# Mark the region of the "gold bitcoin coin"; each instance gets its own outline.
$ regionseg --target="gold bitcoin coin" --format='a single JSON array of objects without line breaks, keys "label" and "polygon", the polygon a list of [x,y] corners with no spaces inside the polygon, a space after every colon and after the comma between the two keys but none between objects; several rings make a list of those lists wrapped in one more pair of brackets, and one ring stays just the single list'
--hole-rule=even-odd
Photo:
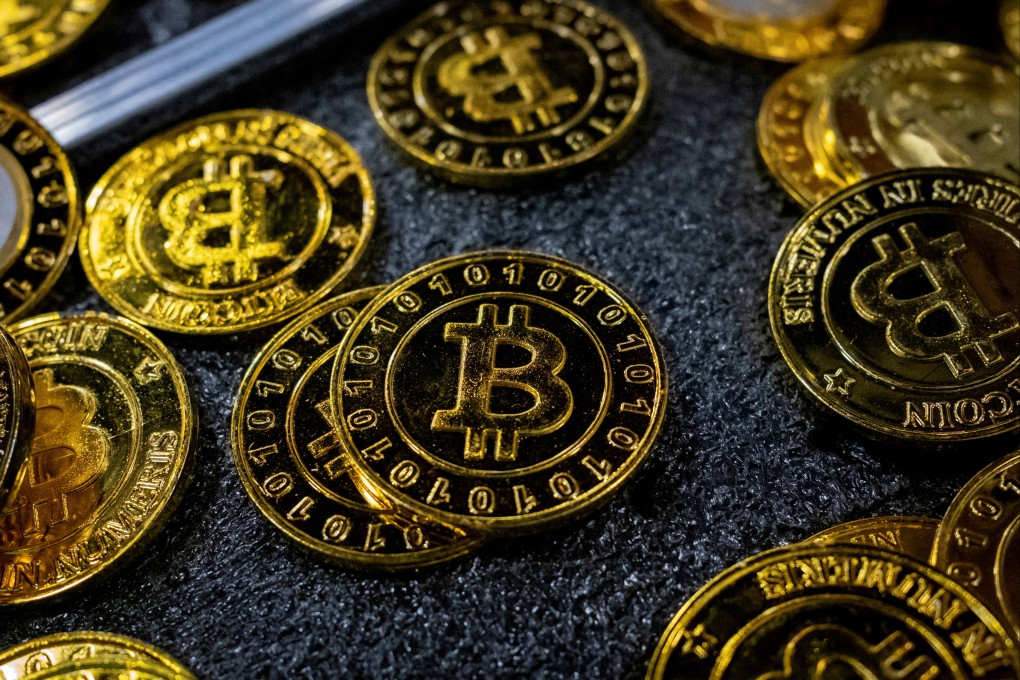
[{"label": "gold bitcoin coin", "polygon": [[1020,60],[1020,0],[1002,0],[1000,7],[1000,24],[1006,46],[1015,59]]},{"label": "gold bitcoin coin", "polygon": [[0,98],[0,320],[8,324],[24,316],[44,298],[62,273],[71,255],[81,224],[77,182],[67,157],[56,141],[21,108]]},{"label": "gold bitcoin coin", "polygon": [[380,48],[372,63],[368,79],[368,95],[375,118],[389,137],[415,160],[453,181],[500,188],[516,181],[570,168],[601,156],[631,131],[648,98],[648,75],[644,55],[630,32],[614,16],[578,0],[484,0],[483,2],[441,2],[400,31]]},{"label": "gold bitcoin coin", "polygon": [[801,544],[762,553],[725,570],[694,595],[676,614],[658,644],[646,675],[649,680],[820,680],[824,677],[881,680],[936,678],[948,680],[1014,680],[1020,670],[1015,645],[996,618],[960,585],[930,566],[897,553],[864,546],[825,544]]},{"label": "gold bitcoin coin", "polygon": [[833,80],[826,117],[833,134],[832,152],[854,177],[867,177],[899,169],[918,167],[967,167],[994,174],[1018,184],[1020,180],[1020,79],[1016,65],[997,55],[957,44],[932,42],[908,42],[888,45],[862,53]]},{"label": "gold bitcoin coin", "polygon": [[196,424],[183,374],[170,352],[150,332],[127,320],[92,314],[64,317],[52,313],[18,323],[10,331],[26,353],[33,374],[36,398],[36,421],[31,454],[22,481],[0,516],[0,604],[17,604],[57,596],[108,572],[153,537],[168,519],[186,483]]},{"label": "gold bitcoin coin", "polygon": [[804,216],[785,240],[773,268],[769,293],[769,308],[773,333],[784,358],[808,393],[829,408],[869,432],[895,436],[916,442],[949,443],[1015,432],[1020,420],[1020,293],[1020,188],[991,176],[964,169],[918,169],[889,174],[857,184],[833,196]]},{"label": "gold bitcoin coin", "polygon": [[244,110],[217,114],[188,123],[148,141],[118,161],[98,183],[87,201],[86,225],[79,242],[84,271],[101,295],[116,309],[139,323],[162,329],[193,334],[223,333],[257,328],[289,318],[324,298],[350,271],[363,253],[375,221],[374,193],[368,174],[356,152],[338,135],[290,114],[265,110]]},{"label": "gold bitcoin coin", "polygon": [[190,673],[174,659],[157,648],[125,636],[102,632],[80,631],[82,632],[59,633],[35,639],[0,652],[0,680],[20,680],[72,662],[88,662],[94,660],[125,659],[149,662],[156,667],[165,669],[176,676],[191,679]]},{"label": "gold bitcoin coin", "polygon": [[940,526],[931,554],[931,562],[944,571],[982,600],[1012,632],[1016,640],[1020,641],[1020,526],[1020,450],[995,462],[977,474],[956,496]]},{"label": "gold bitcoin coin", "polygon": [[244,378],[234,407],[231,431],[234,459],[246,490],[258,509],[283,533],[314,553],[353,566],[383,569],[413,568],[433,564],[466,554],[480,543],[457,529],[435,523],[421,525],[377,509],[364,500],[351,476],[350,456],[337,437],[330,404],[330,379],[337,348],[359,313],[380,291],[381,287],[352,292],[319,304],[281,330],[258,355]]},{"label": "gold bitcoin coin", "polygon": [[98,657],[87,660],[73,660],[23,676],[20,680],[195,680],[191,673],[180,673],[143,658],[127,658],[120,656]]},{"label": "gold bitcoin coin", "polygon": [[0,510],[4,507],[8,495],[16,488],[24,463],[30,453],[35,412],[34,397],[28,361],[20,348],[4,327],[0,324]]},{"label": "gold bitcoin coin", "polygon": [[825,152],[825,141],[818,137],[823,131],[818,123],[822,101],[827,97],[831,81],[850,61],[844,57],[829,57],[809,61],[794,67],[773,84],[767,93],[761,107],[757,123],[757,131],[759,150],[769,170],[785,190],[801,204],[810,207],[846,186],[847,182]]},{"label": "gold bitcoin coin", "polygon": [[822,55],[853,50],[859,47],[873,35],[884,19],[887,0],[652,0],[652,7],[670,23],[680,28],[687,34],[709,45],[725,48],[756,57],[778,61],[795,62]]},{"label": "gold bitcoin coin", "polygon": [[830,528],[807,539],[807,541],[857,544],[876,547],[906,555],[914,559],[924,562],[928,561],[939,525],[939,520],[923,517],[876,517],[852,521]]},{"label": "gold bitcoin coin", "polygon": [[83,35],[109,4],[109,0],[0,0],[0,78],[36,66],[66,50]]},{"label": "gold bitcoin coin", "polygon": [[646,319],[616,288],[566,261],[543,255],[510,251],[461,255],[436,262],[405,276],[372,301],[358,317],[338,351],[331,386],[334,412],[341,438],[364,485],[408,516],[489,532],[528,532],[579,516],[606,501],[644,460],[660,427],[666,403],[666,375],[659,347]]}]

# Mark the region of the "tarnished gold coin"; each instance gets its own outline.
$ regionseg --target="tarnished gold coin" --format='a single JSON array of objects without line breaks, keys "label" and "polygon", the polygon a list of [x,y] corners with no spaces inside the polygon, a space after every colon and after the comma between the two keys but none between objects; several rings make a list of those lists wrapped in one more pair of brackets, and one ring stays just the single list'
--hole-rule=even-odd
[{"label": "tarnished gold coin", "polygon": [[1005,44],[1015,59],[1020,60],[1020,0],[1002,0],[1000,7],[1000,24]]},{"label": "tarnished gold coin", "polygon": [[917,560],[924,562],[928,561],[939,525],[939,520],[925,517],[896,517],[868,518],[852,521],[830,528],[807,539],[814,542],[848,543],[876,547],[900,553]]},{"label": "tarnished gold coin", "polygon": [[260,511],[284,534],[319,555],[353,566],[390,570],[424,566],[462,556],[480,543],[454,528],[436,523],[418,524],[372,507],[361,495],[352,475],[350,456],[336,434],[330,402],[330,378],[337,349],[359,312],[381,291],[382,287],[355,291],[321,303],[281,330],[262,350],[246,373],[234,406],[231,432],[234,459],[245,488]]},{"label": "tarnished gold coin", "polygon": [[645,458],[661,426],[666,400],[666,373],[658,344],[644,315],[612,285],[566,261],[539,254],[497,251],[456,256],[435,262],[401,278],[372,301],[353,324],[337,354],[331,389],[338,430],[364,485],[408,516],[488,532],[530,532],[582,515],[608,500]]},{"label": "tarnished gold coin", "polygon": [[786,362],[811,396],[864,430],[918,442],[951,443],[1015,432],[1020,424],[1020,234],[1020,188],[981,172],[946,168],[902,171],[858,183],[831,197],[804,216],[786,238],[774,265],[769,290],[769,308],[773,333]]},{"label": "tarnished gold coin", "polygon": [[51,314],[22,321],[10,330],[25,352],[33,373],[36,398],[36,423],[31,455],[22,482],[0,515],[0,604],[23,603],[60,595],[115,568],[127,554],[145,544],[165,523],[180,497],[187,478],[197,423],[181,369],[164,345],[146,330],[127,320],[92,314],[63,317]]},{"label": "tarnished gold coin", "polygon": [[652,0],[653,7],[667,20],[695,38],[709,45],[721,47],[756,57],[780,61],[795,62],[818,56],[857,49],[871,37],[881,24],[885,16],[886,0]]},{"label": "tarnished gold coin", "polygon": [[195,680],[190,673],[179,673],[143,658],[127,658],[120,656],[98,657],[87,660],[73,660],[23,676],[22,680]]},{"label": "tarnished gold coin", "polygon": [[898,553],[865,546],[826,544],[799,544],[762,553],[725,570],[694,595],[673,618],[655,650],[646,677],[651,680],[799,680],[830,678],[975,680],[1015,680],[1020,669],[1015,645],[999,621],[973,596],[947,576],[928,565]]},{"label": "tarnished gold coin", "polygon": [[77,181],[68,159],[56,141],[21,108],[0,97],[0,320],[8,324],[24,316],[44,298],[59,277],[70,258],[81,223]]},{"label": "tarnished gold coin", "polygon": [[0,652],[0,680],[22,680],[28,677],[62,667],[69,663],[86,663],[97,660],[101,663],[114,659],[141,660],[152,667],[165,669],[173,677],[192,678],[191,674],[173,658],[157,648],[129,637],[104,632],[78,631],[80,632],[59,633],[35,639]]},{"label": "tarnished gold coin", "polygon": [[8,496],[16,487],[31,448],[35,411],[33,388],[27,358],[4,326],[0,325],[0,508],[4,507]]},{"label": "tarnished gold coin", "polygon": [[931,554],[931,562],[951,576],[983,601],[1011,631],[1015,639],[1020,641],[1020,450],[991,464],[976,475],[955,497],[940,526]]},{"label": "tarnished gold coin", "polygon": [[831,81],[849,62],[849,58],[836,56],[807,61],[793,68],[777,80],[769,89],[762,104],[757,123],[757,134],[760,153],[770,171],[784,189],[801,204],[809,207],[847,186],[847,181],[840,173],[840,168],[831,163],[825,151],[825,140],[820,137],[826,132],[820,129],[821,104],[828,94]]},{"label": "tarnished gold coin", "polygon": [[517,181],[570,168],[602,156],[632,130],[647,101],[649,81],[645,59],[638,43],[624,25],[607,13],[580,0],[485,0],[478,2],[441,2],[398,32],[380,48],[372,62],[368,78],[368,96],[375,118],[389,137],[415,160],[453,181],[500,188]]},{"label": "tarnished gold coin", "polygon": [[109,0],[3,0],[0,4],[0,78],[40,64],[67,49],[82,36],[109,4]]},{"label": "tarnished gold coin", "polygon": [[1020,77],[1016,65],[995,54],[957,44],[933,42],[907,42],[882,46],[861,54],[832,81],[827,123],[833,134],[833,152],[854,177],[867,177],[899,169],[918,167],[968,167],[1000,176],[1016,184],[1020,181]]},{"label": "tarnished gold coin", "polygon": [[348,274],[363,252],[375,222],[374,194],[369,176],[356,152],[338,135],[287,113],[264,110],[244,110],[217,114],[187,123],[146,142],[122,158],[102,177],[88,199],[86,225],[79,242],[84,271],[101,295],[120,312],[144,325],[191,334],[209,334],[248,330],[281,321],[305,310],[324,297]]}]

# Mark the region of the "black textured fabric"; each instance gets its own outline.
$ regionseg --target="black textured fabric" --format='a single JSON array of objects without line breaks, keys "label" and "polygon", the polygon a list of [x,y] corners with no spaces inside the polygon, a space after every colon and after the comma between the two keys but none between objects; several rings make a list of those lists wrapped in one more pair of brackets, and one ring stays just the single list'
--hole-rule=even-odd
[{"label": "black textured fabric", "polygon": [[[196,474],[179,511],[154,544],[112,578],[54,604],[0,611],[0,648],[58,630],[98,629],[132,635],[166,649],[204,678],[474,677],[641,678],[661,631],[682,601],[722,568],[751,553],[793,541],[844,520],[883,514],[941,514],[962,482],[1010,442],[964,454],[919,455],[888,444],[869,442],[835,427],[798,391],[770,336],[766,306],[766,282],[778,245],[801,213],[763,169],[755,147],[754,123],[763,94],[785,67],[687,47],[661,33],[636,1],[599,0],[632,27],[646,50],[653,80],[653,104],[623,159],[559,184],[513,194],[459,189],[416,171],[392,150],[371,118],[363,88],[372,50],[415,11],[390,14],[346,34],[338,25],[248,65],[205,89],[72,153],[86,190],[112,161],[154,131],[192,116],[226,108],[271,107],[292,111],[338,131],[360,151],[376,182],[381,214],[375,237],[352,285],[378,284],[443,255],[490,247],[524,247],[563,256],[597,270],[623,288],[646,310],[662,340],[670,375],[670,404],[661,436],[645,466],[612,503],[585,521],[528,539],[495,541],[477,554],[447,566],[403,576],[378,576],[327,565],[295,548],[261,518],[241,487],[229,450],[229,413],[243,371],[269,333],[209,340],[162,334],[186,370],[202,421]],[[121,0],[77,50],[54,64],[0,88],[29,106],[238,4],[240,0]],[[996,2],[894,2],[880,41],[927,37],[997,47]],[[76,259],[41,310],[110,310],[89,286]]]}]

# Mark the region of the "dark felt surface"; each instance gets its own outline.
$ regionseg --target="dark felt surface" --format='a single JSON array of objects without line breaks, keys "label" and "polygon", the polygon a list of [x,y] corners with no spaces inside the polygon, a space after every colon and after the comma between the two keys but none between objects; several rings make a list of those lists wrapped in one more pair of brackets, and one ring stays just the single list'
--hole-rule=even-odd
[{"label": "dark felt surface", "polygon": [[[473,557],[419,574],[393,577],[361,574],[327,565],[298,551],[261,518],[243,491],[229,453],[229,413],[243,371],[266,334],[210,341],[163,335],[187,372],[203,421],[196,475],[171,525],[115,578],[54,605],[0,611],[0,648],[62,630],[95,629],[124,633],[160,645],[205,678],[459,677],[640,678],[661,631],[681,602],[717,571],[752,552],[794,541],[841,521],[882,514],[941,514],[959,486],[1009,442],[974,453],[916,456],[886,444],[870,443],[831,427],[796,388],[770,337],[765,302],[767,278],[776,249],[800,212],[768,175],[757,157],[753,129],[759,101],[783,66],[692,50],[660,33],[635,1],[600,0],[631,27],[646,49],[653,79],[654,103],[623,161],[541,190],[503,195],[452,187],[413,170],[390,148],[371,118],[362,85],[372,50],[410,14],[386,16],[353,33],[318,32],[311,51],[282,50],[72,155],[86,187],[118,156],[159,128],[200,113],[236,107],[275,107],[295,112],[340,132],[361,152],[377,184],[381,220],[355,284],[380,284],[435,257],[494,246],[524,247],[561,255],[597,270],[629,292],[649,315],[663,342],[671,382],[670,405],[661,437],[643,470],[608,507],[581,523],[530,539],[497,541]],[[75,52],[53,65],[1,88],[28,106],[236,4],[240,0],[123,0]],[[995,47],[994,2],[894,2],[893,11],[879,41],[928,37]],[[76,259],[41,310],[110,310],[89,287]]]}]

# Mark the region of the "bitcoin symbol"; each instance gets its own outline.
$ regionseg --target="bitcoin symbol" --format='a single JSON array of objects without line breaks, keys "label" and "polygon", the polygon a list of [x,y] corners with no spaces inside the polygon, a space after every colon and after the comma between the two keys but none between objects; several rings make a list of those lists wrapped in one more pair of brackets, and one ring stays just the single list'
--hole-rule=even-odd
[{"label": "bitcoin symbol", "polygon": [[268,236],[266,211],[268,190],[279,188],[283,180],[282,172],[274,170],[254,172],[251,156],[241,155],[229,159],[229,173],[225,173],[223,161],[219,159],[208,160],[204,166],[202,179],[190,180],[172,189],[161,201],[158,210],[161,223],[171,232],[165,246],[168,257],[175,263],[185,268],[200,270],[205,286],[215,283],[239,283],[258,279],[258,260],[281,256],[284,243],[270,240]]},{"label": "bitcoin symbol", "polygon": [[[905,358],[929,361],[942,358],[957,379],[973,372],[973,367],[964,352],[973,348],[986,367],[1002,361],[1002,356],[994,342],[995,338],[1020,327],[1014,314],[991,316],[955,262],[954,255],[967,249],[962,237],[957,231],[928,242],[915,223],[900,226],[899,231],[909,247],[905,251],[898,250],[890,235],[876,236],[871,242],[882,259],[865,268],[855,279],[851,288],[852,303],[859,314],[868,321],[886,326],[886,340],[892,351]],[[899,300],[888,291],[889,287],[899,276],[919,267],[924,273],[935,290],[918,297]],[[926,317],[937,311],[949,314],[957,329],[945,335],[931,336],[921,332],[920,325]]]},{"label": "bitcoin symbol", "polygon": [[[550,331],[529,326],[530,308],[523,305],[511,305],[507,325],[497,325],[497,305],[481,304],[477,323],[449,323],[444,328],[444,340],[461,343],[462,351],[457,402],[454,409],[438,411],[433,417],[432,428],[438,431],[465,432],[464,460],[483,460],[489,444],[493,444],[495,461],[515,461],[520,435],[548,434],[564,423],[572,411],[573,399],[570,389],[558,375],[566,361],[566,351],[561,341]],[[493,387],[508,388],[529,393],[535,402],[530,408],[518,413],[494,413],[490,410]],[[527,364],[515,367],[496,367],[495,363],[498,345],[513,345],[529,351],[532,356]]]},{"label": "bitcoin symbol", "polygon": [[[465,52],[447,58],[440,66],[438,72],[438,83],[452,95],[465,97],[463,105],[465,113],[475,121],[486,122],[509,120],[518,135],[536,129],[535,116],[546,128],[561,121],[555,107],[577,102],[578,96],[572,87],[555,88],[531,51],[542,47],[541,36],[533,33],[512,37],[501,26],[484,30],[484,38],[478,34],[471,34],[460,39]],[[499,73],[477,71],[498,59],[502,67]]]}]

